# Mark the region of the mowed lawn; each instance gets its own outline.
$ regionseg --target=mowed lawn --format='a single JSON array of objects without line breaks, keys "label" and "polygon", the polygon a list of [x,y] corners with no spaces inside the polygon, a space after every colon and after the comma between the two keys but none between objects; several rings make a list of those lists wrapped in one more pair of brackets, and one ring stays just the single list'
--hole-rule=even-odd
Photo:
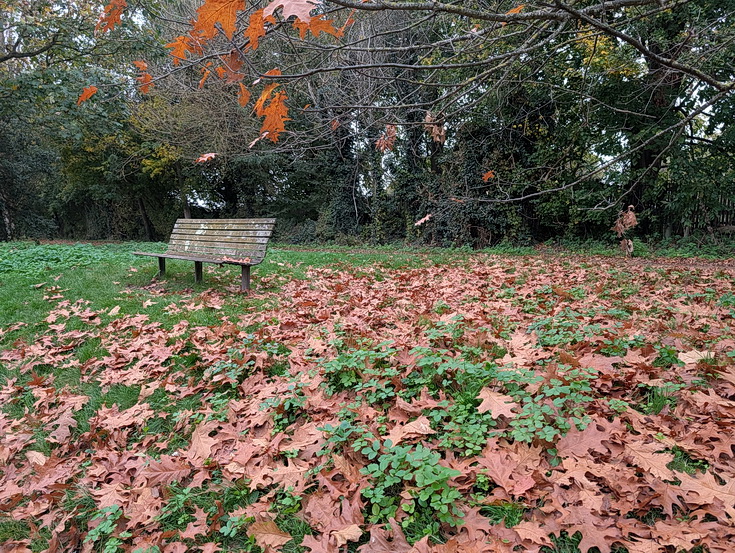
[{"label": "mowed lawn", "polygon": [[79,245],[0,244],[0,550],[5,551],[74,551],[183,553],[189,551],[417,553],[534,552],[733,552],[735,526],[735,260],[645,259],[564,254],[506,255],[444,251],[337,250],[311,251],[272,246],[264,263],[254,269],[252,293],[239,293],[239,268],[205,266],[204,283],[194,285],[193,263],[169,261],[166,279],[158,279],[155,259],[132,256],[132,250],[164,246],[135,244]]}]

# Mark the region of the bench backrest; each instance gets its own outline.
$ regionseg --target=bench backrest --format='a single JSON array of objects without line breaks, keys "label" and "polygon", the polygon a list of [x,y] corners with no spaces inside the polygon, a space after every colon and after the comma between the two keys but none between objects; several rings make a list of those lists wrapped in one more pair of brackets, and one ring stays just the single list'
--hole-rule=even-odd
[{"label": "bench backrest", "polygon": [[271,236],[276,220],[275,218],[259,218],[257,219],[178,219],[170,237],[167,253],[175,254],[209,256],[213,258],[222,259],[253,265],[260,263],[265,256],[268,241]]}]

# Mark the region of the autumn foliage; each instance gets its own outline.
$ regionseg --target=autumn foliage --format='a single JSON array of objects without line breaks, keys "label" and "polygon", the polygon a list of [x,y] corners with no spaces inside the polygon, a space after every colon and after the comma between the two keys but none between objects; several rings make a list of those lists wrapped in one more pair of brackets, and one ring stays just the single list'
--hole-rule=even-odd
[{"label": "autumn foliage", "polygon": [[[502,258],[488,256],[423,268],[333,267],[310,270],[306,281],[259,273],[257,303],[220,289],[173,297],[164,281],[140,290],[121,284],[120,294],[145,298],[136,313],[120,314],[120,307],[100,307],[49,282],[34,289],[49,313],[30,340],[14,338],[24,322],[0,329],[0,362],[9,376],[0,389],[0,514],[28,528],[31,537],[6,540],[5,550],[29,552],[31,539],[44,541],[45,552],[86,551],[117,543],[121,550],[195,551],[246,550],[248,537],[266,552],[280,551],[293,539],[311,553],[371,553],[538,552],[563,534],[576,537],[581,551],[680,551],[701,546],[714,553],[731,552],[735,514],[735,367],[732,323],[735,316],[735,274],[731,265],[683,266],[588,259]],[[218,324],[191,325],[190,314],[205,309]],[[164,305],[170,321],[157,321],[146,312],[154,304]],[[237,316],[219,316],[225,306],[238,303]]]},{"label": "autumn foliage", "polygon": [[[237,100],[241,106],[246,107],[252,95],[244,81],[247,75],[239,70],[243,67],[242,52],[257,50],[260,41],[267,33],[270,26],[277,24],[277,17],[289,22],[303,39],[309,33],[314,36],[325,33],[336,38],[343,36],[349,19],[341,27],[336,27],[333,21],[322,15],[311,15],[317,6],[309,0],[273,0],[262,9],[256,11],[249,16],[247,26],[240,28],[238,16],[248,8],[246,0],[205,0],[197,10],[189,33],[175,38],[165,46],[170,48],[174,66],[195,57],[203,56],[205,44],[222,34],[231,42],[237,33],[247,39],[242,49],[234,48],[229,54],[218,56],[216,68],[209,62],[203,63],[202,68],[201,88],[214,73],[227,83],[237,85]],[[254,113],[263,119],[260,137],[276,142],[283,131],[288,120],[287,94],[282,85],[275,92],[276,84],[266,78],[279,72],[275,69],[255,77],[255,83],[263,83],[263,88],[253,108]],[[103,32],[112,30],[121,23],[123,14],[127,5],[125,0],[111,0],[101,15],[97,29]],[[134,62],[142,72],[137,78],[141,93],[149,92],[153,79],[146,69],[141,69],[140,62]],[[79,103],[86,101],[92,95],[84,93],[80,96]]]}]

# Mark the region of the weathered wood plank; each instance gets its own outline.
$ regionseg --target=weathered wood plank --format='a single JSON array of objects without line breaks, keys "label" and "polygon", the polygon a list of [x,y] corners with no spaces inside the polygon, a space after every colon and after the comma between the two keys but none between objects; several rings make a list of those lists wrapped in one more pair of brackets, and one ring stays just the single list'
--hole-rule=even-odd
[{"label": "weathered wood plank", "polygon": [[189,242],[211,243],[215,244],[219,243],[228,244],[243,244],[264,245],[268,243],[269,238],[265,237],[253,237],[249,236],[240,238],[236,236],[215,236],[207,235],[179,234],[172,234],[169,243],[176,243],[184,241]]},{"label": "weathered wood plank", "polygon": [[190,219],[180,218],[175,222],[182,224],[188,223],[199,224],[244,224],[242,223],[251,224],[268,224],[275,225],[276,218],[245,218],[223,219]]},{"label": "weathered wood plank", "polygon": [[246,222],[248,221],[239,222],[230,220],[217,222],[210,221],[202,223],[194,223],[192,219],[186,221],[176,222],[175,228],[181,228],[200,229],[198,228],[217,230],[272,230],[274,224],[267,222]]},{"label": "weathered wood plank", "polygon": [[204,246],[200,244],[187,244],[183,243],[169,248],[166,253],[204,254],[214,258],[223,255],[248,255],[261,256],[265,255],[266,247],[255,247],[213,246]]},{"label": "weathered wood plank", "polygon": [[180,228],[174,228],[171,236],[185,235],[228,237],[244,237],[242,238],[253,237],[270,238],[272,234],[272,230],[264,229],[216,229],[194,228]]}]

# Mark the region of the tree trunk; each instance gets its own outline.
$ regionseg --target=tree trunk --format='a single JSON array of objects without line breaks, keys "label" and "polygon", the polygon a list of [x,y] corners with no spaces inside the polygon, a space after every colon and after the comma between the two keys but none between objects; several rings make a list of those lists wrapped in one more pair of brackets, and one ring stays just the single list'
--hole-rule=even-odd
[{"label": "tree trunk", "polygon": [[147,241],[153,241],[154,237],[153,226],[150,220],[142,198],[138,196],[137,200],[138,208],[142,219],[146,237]]},{"label": "tree trunk", "polygon": [[[649,134],[654,131],[664,128],[675,122],[677,117],[676,103],[680,95],[683,81],[681,73],[661,65],[653,59],[647,59],[648,72],[641,84],[641,89],[650,90],[644,110],[646,114],[655,116],[655,128],[651,129],[650,119],[646,120],[640,119],[633,127],[633,136]],[[635,205],[636,211],[641,212],[645,209],[659,211],[662,198],[662,193],[652,194],[652,190],[657,182],[662,168],[665,164],[667,152],[672,146],[672,136],[661,136],[637,152],[631,159],[629,182],[631,193],[631,204]],[[677,24],[665,26],[662,30],[664,37],[658,42],[652,40],[648,47],[656,54],[675,59],[682,53],[683,45],[678,44],[678,39],[684,28],[684,23],[680,20]],[[645,234],[652,230],[649,225],[650,216],[643,222],[642,230]]]},{"label": "tree trunk", "polygon": [[183,214],[185,219],[191,219],[191,212],[186,189],[185,180],[183,177],[180,161],[175,162],[175,169],[179,193],[183,209]]}]

